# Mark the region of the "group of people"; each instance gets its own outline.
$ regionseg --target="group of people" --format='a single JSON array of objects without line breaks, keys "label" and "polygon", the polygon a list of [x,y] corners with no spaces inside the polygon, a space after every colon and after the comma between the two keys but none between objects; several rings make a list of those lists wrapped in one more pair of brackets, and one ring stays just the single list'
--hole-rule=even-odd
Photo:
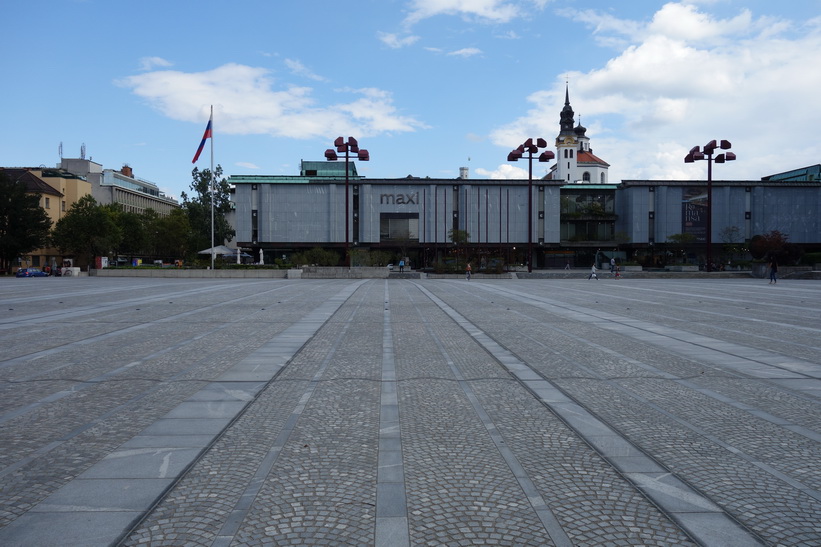
[{"label": "group of people", "polygon": [[[620,266],[616,262],[615,258],[610,258],[610,271],[611,275],[613,275],[615,279],[619,279],[621,277],[620,272]],[[588,280],[595,278],[597,280],[599,279],[597,273],[597,268],[595,262],[594,262],[591,268],[591,271]]]}]

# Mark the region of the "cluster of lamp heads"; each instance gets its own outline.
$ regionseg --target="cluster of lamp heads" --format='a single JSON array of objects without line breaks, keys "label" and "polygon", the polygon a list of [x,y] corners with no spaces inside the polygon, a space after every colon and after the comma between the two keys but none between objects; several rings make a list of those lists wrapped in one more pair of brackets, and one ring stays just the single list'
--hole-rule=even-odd
[{"label": "cluster of lamp heads", "polygon": [[712,140],[703,147],[696,146],[691,149],[684,159],[684,163],[692,163],[698,160],[711,160],[717,163],[724,163],[728,161],[736,160],[736,155],[732,152],[721,153],[713,157],[716,149],[727,150],[731,149],[731,143],[727,140],[721,140],[718,144],[716,140]]},{"label": "cluster of lamp heads", "polygon": [[[539,150],[547,147],[547,143],[545,139],[541,138],[537,138],[534,144],[534,139],[529,138],[521,145],[520,145],[509,153],[507,159],[509,161],[517,161],[522,158],[523,154],[528,151],[531,159]],[[538,162],[547,162],[555,158],[554,152],[549,150],[544,150],[538,157]]]},{"label": "cluster of lamp heads", "polygon": [[337,153],[345,153],[345,158],[347,159],[349,153],[356,154],[356,158],[360,161],[369,161],[369,152],[365,149],[359,149],[358,142],[353,136],[349,137],[347,141],[341,136],[334,140],[335,149],[327,149],[324,154],[326,159],[329,161],[335,161],[339,159]]}]

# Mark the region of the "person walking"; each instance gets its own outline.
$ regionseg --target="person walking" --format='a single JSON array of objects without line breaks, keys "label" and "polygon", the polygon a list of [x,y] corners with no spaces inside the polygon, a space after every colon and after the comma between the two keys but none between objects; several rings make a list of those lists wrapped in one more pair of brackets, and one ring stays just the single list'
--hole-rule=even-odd
[{"label": "person walking", "polygon": [[472,268],[470,263],[468,263],[466,267],[466,278],[469,282],[470,281]]},{"label": "person walking", "polygon": [[400,260],[399,263],[399,270],[401,274],[403,272],[405,263],[404,260]]},{"label": "person walking", "polygon": [[610,262],[610,271],[611,275],[615,272],[616,264],[615,257],[611,257]]},{"label": "person walking", "polygon": [[590,278],[594,278],[597,280],[599,279],[597,275],[597,269],[595,263],[591,266],[591,271],[588,280],[592,279]]},{"label": "person walking", "polygon": [[775,257],[772,257],[769,265],[770,271],[770,280],[769,284],[777,284],[777,279],[778,265]]}]

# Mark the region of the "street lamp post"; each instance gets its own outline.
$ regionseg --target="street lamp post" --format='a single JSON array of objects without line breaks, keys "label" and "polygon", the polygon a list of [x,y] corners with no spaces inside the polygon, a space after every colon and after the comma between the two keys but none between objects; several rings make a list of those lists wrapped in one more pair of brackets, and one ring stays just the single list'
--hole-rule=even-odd
[{"label": "street lamp post", "polygon": [[345,266],[350,268],[349,237],[350,232],[349,227],[349,159],[350,153],[357,154],[357,158],[361,161],[369,161],[369,154],[367,150],[359,148],[357,140],[353,137],[349,137],[346,142],[341,136],[334,140],[335,149],[326,149],[324,156],[329,161],[335,161],[339,159],[337,153],[345,152],[345,168]]},{"label": "street lamp post", "polygon": [[721,153],[713,157],[716,149],[727,150],[731,149],[731,143],[727,140],[722,140],[717,144],[717,140],[712,140],[700,150],[698,146],[693,147],[684,158],[684,163],[692,163],[699,160],[706,160],[708,164],[707,177],[707,207],[706,238],[707,272],[712,271],[713,262],[712,261],[712,163],[724,163],[727,161],[735,161],[736,155],[732,152]]},{"label": "street lamp post", "polygon": [[[509,161],[517,161],[522,158],[524,152],[528,153],[528,215],[528,272],[532,273],[532,264],[533,260],[532,253],[533,227],[533,203],[532,180],[533,176],[532,169],[532,163],[534,154],[541,148],[547,148],[547,142],[542,138],[537,138],[535,145],[532,138],[528,138],[524,143],[509,153],[507,159]],[[547,162],[555,158],[554,152],[546,150],[538,156],[538,162]]]}]

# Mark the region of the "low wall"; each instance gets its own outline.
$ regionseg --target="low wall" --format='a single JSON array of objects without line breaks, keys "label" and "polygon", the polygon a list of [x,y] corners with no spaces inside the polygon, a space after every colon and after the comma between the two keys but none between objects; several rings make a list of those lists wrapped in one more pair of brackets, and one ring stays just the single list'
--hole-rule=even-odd
[{"label": "low wall", "polygon": [[[517,274],[513,272],[507,272],[503,273],[497,274],[473,273],[471,275],[471,279],[477,280],[490,279],[514,279]],[[466,274],[462,273],[454,274],[444,274],[430,273],[425,276],[428,279],[466,279]]]},{"label": "low wall", "polygon": [[[778,265],[778,278],[785,278],[787,277],[800,278],[809,274],[808,278],[812,278],[810,272],[814,271],[812,267],[808,266],[790,266]],[[768,263],[754,263],[752,269],[752,273],[754,277],[765,278],[769,278],[770,271]]]},{"label": "low wall", "polygon": [[272,269],[217,269],[213,270],[203,269],[178,269],[174,268],[152,269],[124,269],[91,269],[88,275],[100,277],[130,277],[153,278],[177,278],[184,279],[207,278],[236,278],[265,279],[286,278],[286,270]]},{"label": "low wall", "polygon": [[699,265],[670,265],[663,268],[667,271],[676,272],[699,272]]},{"label": "low wall", "polygon": [[351,268],[341,267],[312,267],[307,266],[302,268],[301,279],[366,279],[370,278],[383,279],[387,279],[390,272],[386,267],[355,267]]}]

